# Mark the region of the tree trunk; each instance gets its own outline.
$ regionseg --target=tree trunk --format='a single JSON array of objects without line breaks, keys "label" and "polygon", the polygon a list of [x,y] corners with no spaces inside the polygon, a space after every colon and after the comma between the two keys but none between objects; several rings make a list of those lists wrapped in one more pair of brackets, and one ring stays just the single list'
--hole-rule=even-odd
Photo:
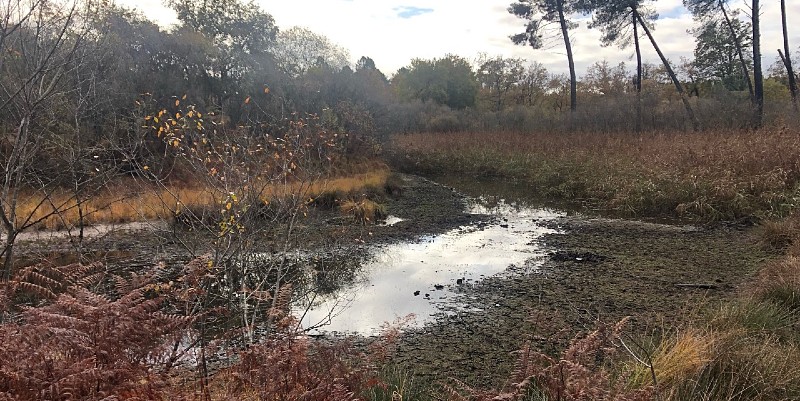
[{"label": "tree trunk", "polygon": [[575,113],[577,105],[577,80],[571,43],[569,38],[568,27],[564,12],[563,1],[559,0],[557,4],[559,19],[562,35],[564,39],[568,60],[570,75],[570,111]]},{"label": "tree trunk", "polygon": [[15,239],[15,230],[6,228],[6,243],[2,253],[4,257],[3,270],[3,274],[0,281],[8,282],[12,278],[13,274],[13,269],[14,255],[13,255]]},{"label": "tree trunk", "polygon": [[692,123],[694,131],[699,131],[700,127],[700,124],[686,95],[683,87],[663,53],[657,44],[649,29],[639,14],[635,13],[636,17],[654,48],[658,54],[677,90],[685,107],[687,113]]},{"label": "tree trunk", "polygon": [[724,17],[730,34],[734,41],[737,53],[741,66],[743,75],[747,83],[751,101],[751,103],[755,103],[753,83],[751,79],[749,69],[746,61],[744,57],[741,41],[735,31],[731,20],[724,5],[724,1],[720,1],[719,5]]},{"label": "tree trunk", "polygon": [[638,29],[637,18],[638,14],[638,10],[634,8],[632,11],[632,17],[634,41],[637,63],[636,94],[636,111],[635,132],[639,134],[642,130],[642,101],[641,97],[642,93],[642,77],[643,73],[642,64],[642,60]]},{"label": "tree trunk", "polygon": [[784,45],[784,62],[787,70],[792,101],[795,111],[798,111],[798,91],[796,79],[792,64],[789,43],[787,21],[785,0],[781,0],[781,6],[782,22]]},{"label": "tree trunk", "polygon": [[755,103],[753,120],[752,124],[753,128],[757,129],[761,127],[763,123],[764,105],[764,95],[763,76],[761,56],[760,11],[760,7],[759,0],[753,0],[751,13],[752,17],[753,41],[754,80],[754,89]]}]

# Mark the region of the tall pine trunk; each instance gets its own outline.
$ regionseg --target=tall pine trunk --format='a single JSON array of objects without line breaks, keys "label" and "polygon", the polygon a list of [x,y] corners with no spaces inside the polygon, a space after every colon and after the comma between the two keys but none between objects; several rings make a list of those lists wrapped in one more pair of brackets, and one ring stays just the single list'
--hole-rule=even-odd
[{"label": "tall pine trunk", "polygon": [[658,54],[680,97],[683,103],[687,113],[692,123],[693,129],[695,131],[700,131],[700,124],[688,99],[682,85],[676,75],[669,62],[657,44],[653,36],[642,17],[637,13],[635,13],[637,19],[654,48]]},{"label": "tall pine trunk", "polygon": [[638,13],[637,9],[633,7],[632,12],[633,33],[637,64],[636,92],[636,111],[635,132],[640,133],[642,130],[642,123],[643,119],[642,112],[642,101],[641,97],[642,93],[642,74],[643,76],[642,60],[637,21]]},{"label": "tall pine trunk", "polygon": [[764,86],[761,55],[760,13],[760,4],[759,0],[752,0],[752,8],[751,12],[753,35],[753,50],[754,72],[754,87],[755,103],[753,121],[753,128],[759,128],[763,125],[764,103]]},{"label": "tall pine trunk", "polygon": [[788,75],[789,89],[790,89],[793,106],[796,112],[798,109],[798,91],[796,79],[794,72],[791,58],[788,33],[786,9],[785,0],[781,0],[781,7],[784,47],[784,62]]},{"label": "tall pine trunk", "polygon": [[570,74],[570,111],[575,113],[577,106],[577,80],[574,59],[568,30],[569,28],[565,16],[563,4],[563,0],[559,0],[557,3],[557,7],[560,26],[566,49]]}]

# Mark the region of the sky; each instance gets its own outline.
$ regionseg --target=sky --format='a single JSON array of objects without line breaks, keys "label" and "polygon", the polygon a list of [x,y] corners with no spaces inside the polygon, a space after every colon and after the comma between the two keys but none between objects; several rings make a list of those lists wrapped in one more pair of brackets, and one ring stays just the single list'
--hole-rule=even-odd
[{"label": "sky", "polygon": [[[511,0],[254,0],[274,17],[280,29],[301,26],[326,36],[339,45],[349,50],[353,63],[362,56],[371,57],[382,72],[391,75],[415,58],[430,59],[453,53],[474,61],[482,52],[490,56],[517,57],[541,63],[554,73],[567,73],[567,63],[562,41],[540,50],[512,44],[508,36],[524,31],[525,22],[508,13],[507,8]],[[668,58],[676,63],[683,57],[692,58],[695,43],[693,37],[687,31],[695,26],[692,17],[682,5],[682,0],[657,0],[653,4],[660,17],[653,32],[654,37]],[[621,49],[615,46],[602,48],[599,43],[600,32],[587,28],[589,17],[577,19],[580,27],[571,32],[577,71],[580,76],[594,62],[606,60],[614,65],[622,61],[633,67],[633,49]],[[765,69],[773,64],[782,45],[779,0],[762,1],[762,50]],[[167,27],[176,21],[174,13],[159,0],[117,0],[120,4],[139,9],[145,16]],[[800,0],[787,0],[787,7],[790,32],[790,45],[796,52],[800,47],[800,28],[792,28],[800,25]],[[656,53],[648,43],[643,42],[643,56],[646,62],[660,62]],[[746,9],[746,0],[732,0],[730,5]]]}]

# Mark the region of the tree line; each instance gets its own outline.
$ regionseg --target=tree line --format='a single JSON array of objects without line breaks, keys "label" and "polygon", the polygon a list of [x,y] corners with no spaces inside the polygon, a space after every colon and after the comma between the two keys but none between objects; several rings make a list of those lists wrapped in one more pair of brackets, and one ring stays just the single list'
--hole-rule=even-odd
[{"label": "tree line", "polygon": [[[588,14],[593,16],[589,27],[600,29],[602,33],[601,42],[604,46],[619,45],[622,49],[634,44],[637,63],[637,72],[635,80],[636,92],[641,94],[643,74],[640,41],[642,31],[660,57],[664,69],[675,87],[695,130],[700,129],[700,122],[691,103],[687,98],[686,89],[671,63],[662,52],[653,34],[654,22],[658,17],[654,10],[655,0],[526,0],[513,3],[509,8],[509,12],[528,21],[525,32],[513,36],[512,40],[518,44],[528,44],[535,48],[541,48],[547,30],[552,28],[552,23],[556,23],[566,51],[570,74],[570,109],[575,112],[577,105],[577,83],[574,60],[569,31],[578,26],[570,19],[577,15]],[[764,74],[761,60],[762,56],[760,31],[762,6],[759,0],[745,2],[749,8],[749,21],[739,20],[739,10],[731,7],[729,0],[683,0],[683,4],[692,14],[700,26],[692,32],[698,40],[693,72],[701,74],[701,79],[712,77],[731,85],[738,81],[746,83],[753,111],[751,125],[759,128],[764,122]],[[780,1],[784,47],[778,51],[788,79],[787,83],[795,110],[797,110],[797,85],[790,52],[785,0]],[[637,130],[641,129],[641,105],[637,103]]]}]

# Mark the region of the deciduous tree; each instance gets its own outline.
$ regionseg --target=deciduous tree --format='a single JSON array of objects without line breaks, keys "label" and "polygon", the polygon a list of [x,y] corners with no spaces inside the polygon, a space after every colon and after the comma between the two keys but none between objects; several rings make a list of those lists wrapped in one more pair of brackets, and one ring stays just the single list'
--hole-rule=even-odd
[{"label": "deciduous tree", "polygon": [[318,34],[308,29],[299,27],[293,27],[278,34],[274,52],[279,67],[287,74],[294,77],[298,77],[313,67],[324,64],[336,70],[340,70],[346,66],[350,65],[350,56],[347,50],[337,45],[323,35]]},{"label": "deciduous tree", "polygon": [[430,60],[417,59],[413,60],[410,66],[400,69],[393,79],[393,83],[400,97],[407,100],[416,99],[424,101],[432,101],[439,104],[446,105],[454,109],[462,109],[473,106],[475,103],[478,87],[474,71],[470,63],[461,57],[453,55],[448,55],[443,58]]},{"label": "deciduous tree", "polygon": [[67,177],[78,166],[71,163],[64,165],[58,155],[65,151],[64,136],[81,129],[79,117],[86,105],[85,81],[81,74],[89,68],[94,38],[93,23],[101,4],[76,0],[65,2],[54,2],[42,0],[17,0],[7,2],[0,12],[0,110],[0,124],[10,129],[0,140],[0,162],[2,169],[0,180],[0,221],[5,232],[3,248],[0,254],[4,259],[3,278],[10,278],[14,264],[14,245],[21,232],[51,217],[80,206],[80,195],[59,197],[55,193],[70,179],[81,185],[87,184],[99,170],[86,175]]}]

